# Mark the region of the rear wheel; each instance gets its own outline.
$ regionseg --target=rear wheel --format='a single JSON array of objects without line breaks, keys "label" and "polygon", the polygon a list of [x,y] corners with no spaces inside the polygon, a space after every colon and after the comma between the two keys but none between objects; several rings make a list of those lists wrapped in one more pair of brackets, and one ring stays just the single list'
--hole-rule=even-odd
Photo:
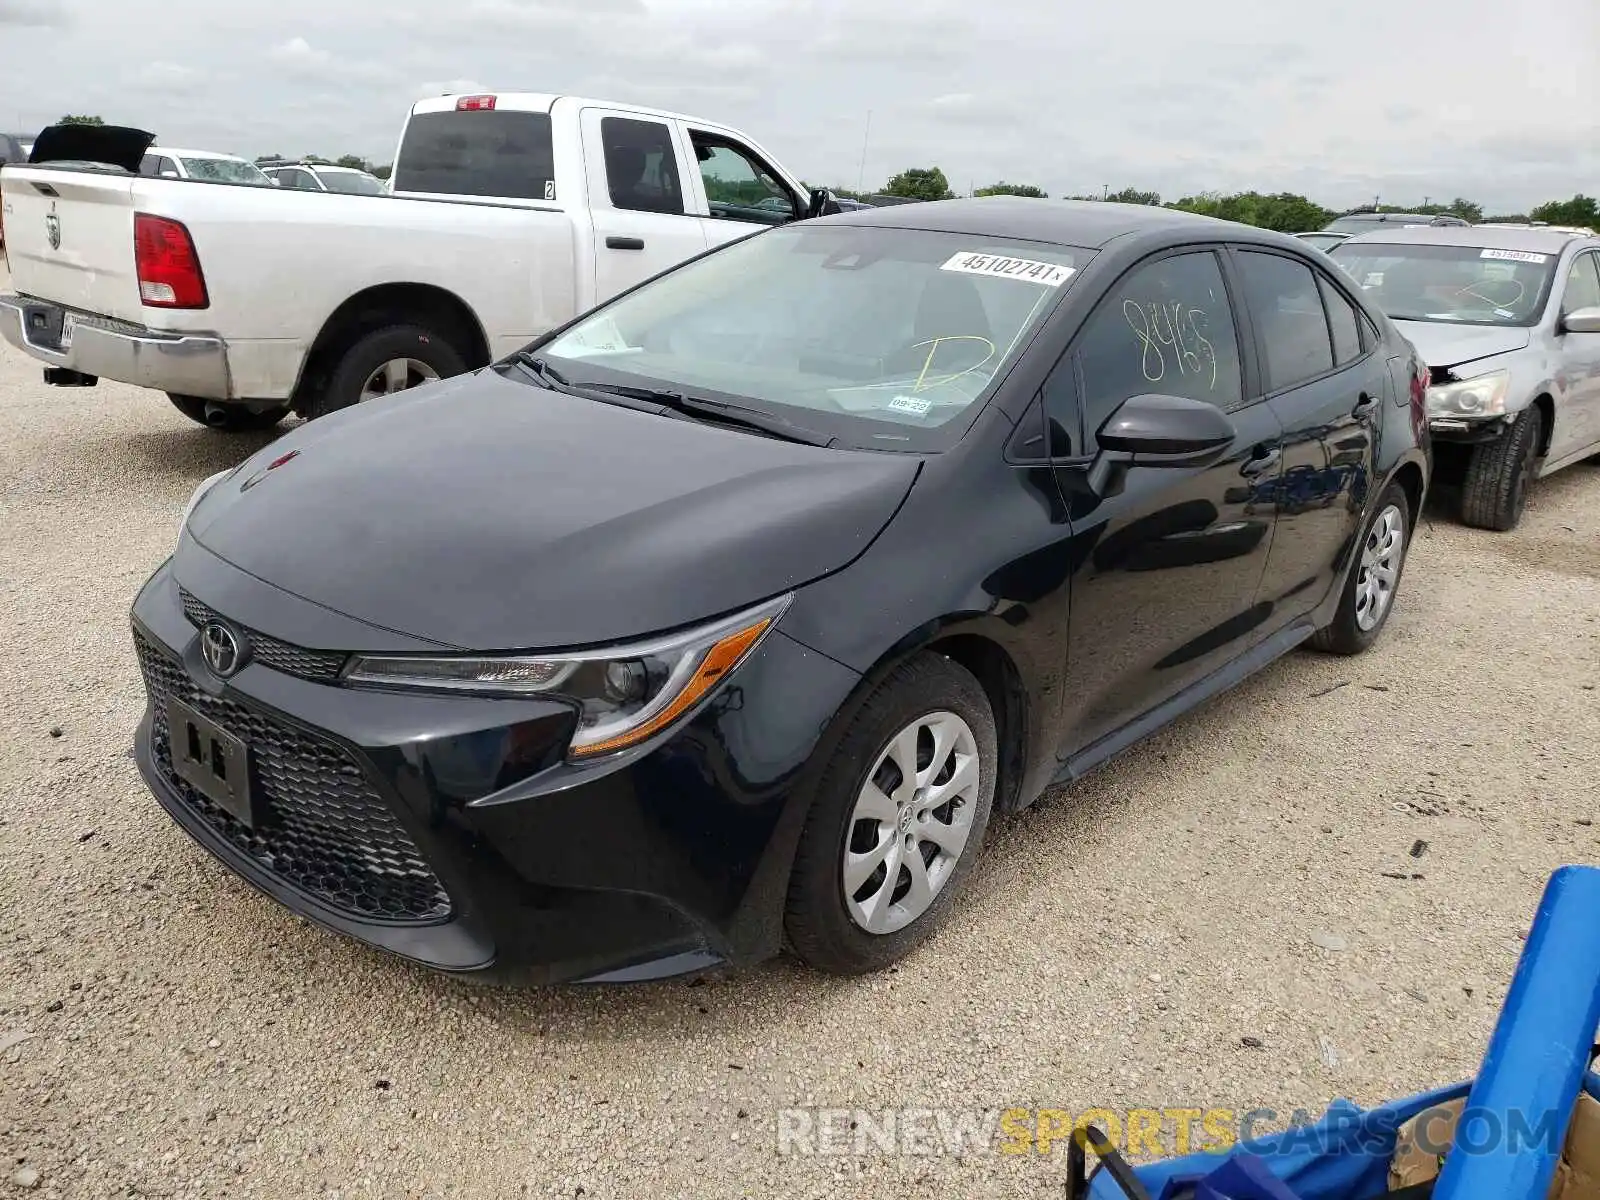
[{"label": "rear wheel", "polygon": [[1493,441],[1474,446],[1468,465],[1462,492],[1461,515],[1466,525],[1505,532],[1515,527],[1526,509],[1527,491],[1534,478],[1543,430],[1543,413],[1535,403],[1526,409]]},{"label": "rear wheel", "polygon": [[1310,645],[1326,652],[1352,656],[1365,650],[1376,641],[1391,612],[1403,570],[1411,528],[1408,499],[1403,488],[1395,482],[1383,492],[1364,531],[1356,563],[1352,564],[1334,620],[1314,634]]},{"label": "rear wheel", "polygon": [[321,395],[312,403],[306,416],[317,417],[363,402],[387,396],[464,372],[467,367],[460,353],[447,341],[423,326],[406,324],[386,327],[366,334],[351,345],[341,358]]},{"label": "rear wheel", "polygon": [[284,405],[255,411],[240,403],[222,403],[204,398],[167,393],[169,400],[181,413],[198,423],[223,432],[256,432],[272,428],[290,413],[290,406]]},{"label": "rear wheel", "polygon": [[931,652],[911,660],[891,674],[863,704],[824,770],[797,854],[788,897],[786,927],[791,947],[810,966],[836,974],[862,974],[888,966],[926,939],[942,921],[956,891],[979,855],[995,791],[997,749],[995,722],[984,689],[967,670]]}]

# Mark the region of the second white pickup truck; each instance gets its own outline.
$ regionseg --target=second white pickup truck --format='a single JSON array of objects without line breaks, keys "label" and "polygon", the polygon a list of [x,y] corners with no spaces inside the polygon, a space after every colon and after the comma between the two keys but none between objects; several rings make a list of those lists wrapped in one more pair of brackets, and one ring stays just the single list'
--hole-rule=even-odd
[{"label": "second white pickup truck", "polygon": [[44,132],[32,164],[0,170],[0,191],[14,295],[0,296],[0,335],[45,364],[47,382],[82,387],[106,378],[164,391],[187,417],[223,430],[268,428],[293,410],[309,417],[488,364],[598,303],[698,253],[761,228],[833,210],[826,193],[811,192],[743,133],[701,119],[602,101],[520,93],[441,97],[416,103],[405,124],[395,161],[392,196],[365,196],[142,177],[135,172],[151,139],[137,130],[56,126]]}]

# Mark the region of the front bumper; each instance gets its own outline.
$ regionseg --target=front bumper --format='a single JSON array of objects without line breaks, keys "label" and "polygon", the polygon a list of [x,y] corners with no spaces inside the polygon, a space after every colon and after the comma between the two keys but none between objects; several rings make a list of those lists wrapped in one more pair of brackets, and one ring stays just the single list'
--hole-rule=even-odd
[{"label": "front bumper", "polygon": [[1429,431],[1435,441],[1471,445],[1496,440],[1514,419],[1513,415],[1482,418],[1429,417]]},{"label": "front bumper", "polygon": [[[784,898],[805,809],[811,751],[859,676],[775,632],[698,714],[659,742],[613,761],[575,768],[562,758],[573,715],[559,702],[365,691],[312,680],[317,660],[285,658],[279,641],[234,625],[267,649],[225,683],[210,673],[198,654],[200,589],[221,604],[230,591],[227,580],[186,578],[181,592],[168,563],[146,584],[133,608],[134,632],[151,701],[137,734],[136,757],[145,781],[173,819],[212,854],[262,891],[315,922],[430,967],[502,982],[619,981],[665,977],[723,962],[746,966],[780,949]],[[251,744],[251,780],[265,810],[252,830],[231,819],[173,772],[165,702],[179,700]]]},{"label": "front bumper", "polygon": [[[73,313],[49,302],[8,294],[0,297],[0,337],[50,367],[182,395],[224,399],[231,395],[227,345],[218,337],[157,332],[101,316]],[[69,344],[62,346],[63,321],[70,315],[74,326]]]}]

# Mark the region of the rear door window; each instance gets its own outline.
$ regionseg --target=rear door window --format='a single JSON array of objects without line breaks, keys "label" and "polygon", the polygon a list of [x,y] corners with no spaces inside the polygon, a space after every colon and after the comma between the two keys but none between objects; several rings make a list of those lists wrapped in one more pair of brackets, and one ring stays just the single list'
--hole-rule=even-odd
[{"label": "rear door window", "polygon": [[1333,370],[1332,337],[1314,273],[1309,266],[1284,256],[1243,250],[1237,255],[1245,299],[1255,323],[1268,392],[1277,392]]},{"label": "rear door window", "polygon": [[1320,288],[1332,337],[1336,364],[1341,366],[1361,357],[1363,350],[1356,309],[1344,294],[1325,277],[1318,274],[1317,281]]},{"label": "rear door window", "polygon": [[609,196],[613,207],[620,209],[681,215],[686,212],[671,131],[665,123],[622,117],[604,117],[601,122],[601,137]]},{"label": "rear door window", "polygon": [[506,110],[480,110],[418,113],[408,122],[393,174],[394,191],[555,201],[556,197],[550,115]]}]

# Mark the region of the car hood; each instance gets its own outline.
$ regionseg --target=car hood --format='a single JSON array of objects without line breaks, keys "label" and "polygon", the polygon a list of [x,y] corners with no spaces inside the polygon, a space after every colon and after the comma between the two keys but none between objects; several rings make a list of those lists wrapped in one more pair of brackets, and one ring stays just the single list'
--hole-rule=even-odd
[{"label": "car hood", "polygon": [[270,444],[207,493],[191,515],[187,533],[212,553],[267,583],[361,621],[448,646],[475,650],[550,649],[610,642],[691,624],[786,591],[839,569],[861,554],[893,516],[916,478],[920,459],[902,454],[816,448],[570,396],[512,381],[488,370],[321,418]]},{"label": "car hood", "polygon": [[1528,328],[1467,325],[1444,322],[1426,322],[1399,320],[1394,324],[1413,344],[1431,368],[1448,368],[1458,364],[1526,348],[1530,344],[1531,332]]}]

